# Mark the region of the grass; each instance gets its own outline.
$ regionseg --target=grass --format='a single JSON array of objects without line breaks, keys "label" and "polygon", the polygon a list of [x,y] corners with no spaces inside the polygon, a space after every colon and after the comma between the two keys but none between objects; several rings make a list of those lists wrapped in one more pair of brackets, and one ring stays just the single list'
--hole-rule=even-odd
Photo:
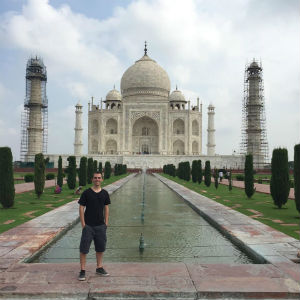
[{"label": "grass", "polygon": [[[0,233],[1,233],[26,222],[30,220],[54,209],[67,203],[79,198],[79,196],[74,194],[74,190],[69,190],[66,184],[63,187],[61,194],[54,194],[54,187],[48,188],[45,189],[43,194],[39,200],[33,191],[26,192],[19,194],[15,194],[15,199],[14,206],[8,209],[0,208]],[[102,187],[103,187],[129,175],[128,173],[117,176],[112,176],[102,182]],[[92,185],[88,185],[84,189],[89,187]],[[3,224],[7,222],[8,224]],[[10,221],[14,221],[10,223]]]},{"label": "grass", "polygon": [[[189,182],[182,180],[177,177],[173,177],[166,174],[161,174],[161,175],[203,195],[219,203],[232,208],[248,216],[252,216],[256,214],[250,211],[250,209],[260,212],[262,216],[259,216],[255,219],[265,224],[294,238],[299,239],[300,225],[299,227],[300,218],[294,200],[288,199],[287,203],[279,210],[274,204],[271,195],[256,192],[251,199],[248,199],[244,192],[244,189],[233,187],[232,191],[228,191],[228,186],[223,185],[219,185],[218,189],[215,189],[213,182],[210,187],[206,187],[203,182],[199,185],[198,183]],[[283,224],[296,224],[292,226],[287,226]],[[276,223],[276,220],[279,220],[283,223]]]}]

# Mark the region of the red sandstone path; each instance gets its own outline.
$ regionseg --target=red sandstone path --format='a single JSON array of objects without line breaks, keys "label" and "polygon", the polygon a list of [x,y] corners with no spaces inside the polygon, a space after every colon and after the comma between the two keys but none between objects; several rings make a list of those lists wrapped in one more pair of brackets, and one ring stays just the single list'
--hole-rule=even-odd
[{"label": "red sandstone path", "polygon": [[[26,183],[16,184],[14,185],[15,189],[15,193],[17,194],[29,191],[34,190],[34,183],[32,182],[28,182],[30,183]],[[46,180],[45,183],[45,188],[51,187],[55,185],[55,181],[54,179],[52,180]]]},{"label": "red sandstone path", "polygon": [[[268,194],[270,194],[270,185],[264,184],[262,184],[254,183],[254,186],[257,192]],[[235,187],[242,188],[244,189],[244,181],[232,181],[232,185]],[[295,199],[294,192],[294,188],[291,188],[290,191],[289,195],[289,199]],[[227,179],[223,179],[221,183],[221,184],[228,185],[228,181]],[[213,177],[212,180],[213,182]]]}]

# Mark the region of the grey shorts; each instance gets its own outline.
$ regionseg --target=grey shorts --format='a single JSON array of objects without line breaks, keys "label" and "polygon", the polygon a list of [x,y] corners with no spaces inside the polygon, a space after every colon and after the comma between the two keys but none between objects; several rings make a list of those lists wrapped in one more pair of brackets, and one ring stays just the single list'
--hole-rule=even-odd
[{"label": "grey shorts", "polygon": [[94,241],[95,249],[96,252],[104,252],[106,248],[106,239],[107,241],[106,234],[106,230],[107,226],[105,224],[97,226],[93,226],[85,225],[85,226],[82,230],[82,232],[80,244],[80,252],[86,255],[89,251],[92,240]]}]

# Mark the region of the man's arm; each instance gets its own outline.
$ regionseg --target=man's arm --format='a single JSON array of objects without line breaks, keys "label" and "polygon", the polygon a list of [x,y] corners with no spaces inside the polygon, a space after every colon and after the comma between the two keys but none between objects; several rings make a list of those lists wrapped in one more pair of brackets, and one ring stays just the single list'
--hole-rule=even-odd
[{"label": "man's arm", "polygon": [[80,221],[83,229],[84,226],[85,227],[84,212],[85,207],[81,205],[79,207],[79,211]]},{"label": "man's arm", "polygon": [[106,226],[108,226],[109,212],[109,207],[110,206],[106,205],[104,207],[104,217]]}]

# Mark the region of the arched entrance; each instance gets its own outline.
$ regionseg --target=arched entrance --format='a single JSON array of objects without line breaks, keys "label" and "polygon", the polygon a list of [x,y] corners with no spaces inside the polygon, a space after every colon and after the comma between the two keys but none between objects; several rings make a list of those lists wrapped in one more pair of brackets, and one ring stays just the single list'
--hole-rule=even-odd
[{"label": "arched entrance", "polygon": [[150,117],[144,116],[135,121],[132,128],[132,153],[137,154],[159,154],[159,132],[157,123]]}]

